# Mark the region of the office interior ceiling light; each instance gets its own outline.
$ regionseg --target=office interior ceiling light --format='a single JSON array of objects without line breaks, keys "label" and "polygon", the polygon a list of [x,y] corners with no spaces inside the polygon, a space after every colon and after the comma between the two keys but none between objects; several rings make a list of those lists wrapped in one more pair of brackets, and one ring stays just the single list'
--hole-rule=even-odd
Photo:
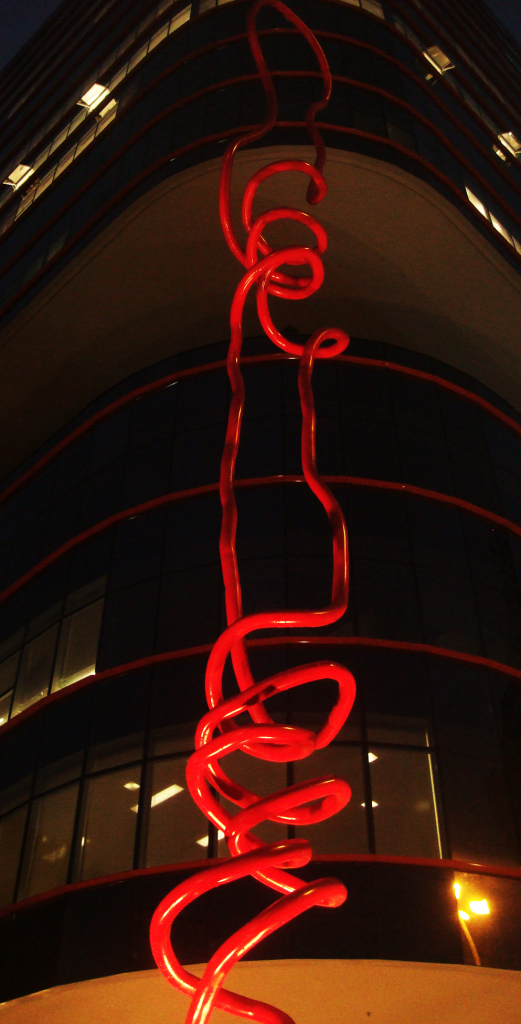
[{"label": "office interior ceiling light", "polygon": [[521,160],[521,142],[512,131],[499,134],[498,138],[501,144],[508,150],[510,154]]},{"label": "office interior ceiling light", "polygon": [[97,120],[101,120],[111,113],[117,105],[117,101],[112,98],[106,106],[102,108],[100,112],[97,115]]},{"label": "office interior ceiling light", "polygon": [[435,44],[423,51],[423,55],[430,64],[442,75],[455,67],[455,66],[447,55],[437,46]]},{"label": "office interior ceiling light", "polygon": [[23,164],[19,164],[10,174],[3,184],[11,186],[13,189],[17,190],[28,180],[30,176],[34,174],[34,168],[28,165]]},{"label": "office interior ceiling light", "polygon": [[78,102],[78,105],[85,107],[90,111],[94,110],[109,94],[109,90],[105,87],[95,82],[91,87],[81,98]]}]

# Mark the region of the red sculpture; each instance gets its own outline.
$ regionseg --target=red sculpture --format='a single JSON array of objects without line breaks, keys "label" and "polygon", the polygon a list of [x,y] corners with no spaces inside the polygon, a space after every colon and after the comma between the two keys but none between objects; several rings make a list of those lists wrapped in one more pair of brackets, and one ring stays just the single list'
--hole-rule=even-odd
[{"label": "red sculpture", "polygon": [[[297,839],[266,845],[249,830],[266,820],[299,826],[324,820],[347,805],[352,792],[345,781],[329,776],[307,781],[262,798],[226,775],[219,760],[237,749],[264,760],[282,762],[304,758],[333,740],[349,715],[355,695],[355,679],[345,667],[327,660],[287,670],[256,684],[251,673],[245,639],[249,633],[266,628],[317,627],[338,621],[348,604],[348,552],[346,524],[335,497],[317,474],[315,448],[316,421],[311,382],[314,360],[339,355],[350,340],[340,329],[317,330],[303,347],[284,338],[273,324],[268,307],[269,294],[297,301],[314,293],[322,283],[324,274],[321,256],[327,245],[326,233],[312,215],[293,208],[276,208],[252,220],[252,203],[259,185],[272,175],[291,170],[308,175],[307,201],[315,206],[328,190],[322,173],[326,150],[315,123],[316,113],[328,104],[332,79],[326,58],[314,35],[281,0],[256,0],[248,15],[248,38],[269,105],[265,124],[230,143],[222,162],[219,203],[222,228],[231,251],[247,269],[234,295],[231,312],[231,339],[227,362],[232,394],[220,479],[220,493],[223,512],[220,546],[228,626],[214,646],[207,665],[206,690],[209,711],[197,726],[196,750],[187,764],[187,782],[192,797],[211,822],[225,834],[232,857],[192,876],[167,896],[155,912],[151,926],[151,944],[156,963],[170,983],[192,998],[186,1024],[203,1024],[214,1007],[266,1024],[294,1024],[288,1015],[270,1005],[235,994],[221,987],[232,966],[266,936],[313,905],[338,907],[348,896],[342,882],[328,878],[306,883],[286,870],[309,863],[312,851],[307,841]],[[262,327],[277,346],[300,358],[298,383],[302,412],[302,467],[305,480],[324,508],[331,524],[333,545],[333,576],[331,604],[316,610],[289,610],[243,615],[241,589],[235,546],[237,519],[234,478],[245,396],[240,364],[243,306],[253,285]],[[276,124],[277,112],[276,93],[259,45],[254,19],[262,6],[274,7],[303,34],[318,59],[323,81],[321,100],[310,105],[305,122],[316,151],[315,165],[299,160],[278,161],[253,174],[243,196],[242,221],[248,236],[244,253],[233,231],[230,210],[230,190],[233,159],[238,149],[259,140]],[[283,896],[224,943],[211,959],[201,980],[181,967],[169,942],[171,925],[182,909],[204,892],[250,874]],[[262,703],[269,697],[309,681],[335,679],[339,688],[338,700],[318,735],[302,727],[274,724]],[[296,220],[310,228],[316,238],[316,247],[293,246],[273,251],[261,234],[268,224],[281,219]],[[223,700],[222,673],[230,654],[239,690],[238,696]],[[241,809],[233,817],[216,799],[210,786]],[[297,277],[280,270],[283,266],[308,267],[311,275]],[[234,719],[247,709],[253,724],[239,726]]]}]

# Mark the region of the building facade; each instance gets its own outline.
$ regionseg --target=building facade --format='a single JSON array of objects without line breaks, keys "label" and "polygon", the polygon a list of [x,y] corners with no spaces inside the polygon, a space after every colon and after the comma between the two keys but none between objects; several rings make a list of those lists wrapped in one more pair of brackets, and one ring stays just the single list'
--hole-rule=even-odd
[{"label": "building facade", "polygon": [[[222,238],[217,208],[220,159],[228,139],[265,119],[265,100],[245,34],[247,3],[66,0],[0,77],[3,187],[0,193],[0,467],[4,480],[0,501],[0,994],[6,1021],[100,1019],[106,1004],[135,1023],[186,1009],[154,971],[147,933],[154,908],[177,882],[227,852],[225,842],[189,799],[184,772],[203,711],[205,659],[225,623],[219,552],[219,470],[230,395],[226,370],[229,306],[240,273]],[[437,0],[292,0],[291,7],[317,35],[333,72],[333,97],[318,121],[327,149],[328,194],[318,214],[329,235],[323,289],[304,303],[272,303],[274,320],[298,341],[333,323],[352,335],[345,354],[314,369],[319,469],[340,501],[348,524],[352,579],[348,611],[336,625],[313,632],[263,633],[249,643],[256,677],[326,657],[348,666],[358,683],[355,709],[333,744],[304,761],[282,766],[231,754],[226,767],[259,794],[326,773],[346,778],[354,795],[344,812],[311,829],[264,823],[257,834],[268,842],[304,834],[315,854],[303,877],[334,875],[347,884],[349,899],[338,911],[314,909],[265,941],[238,973],[245,989],[294,1013],[305,1024],[329,997],[332,1018],[399,1020],[461,1020],[509,1019],[521,966],[521,323],[521,53],[480,2]],[[237,473],[238,551],[246,612],[327,603],[332,582],[328,524],[301,483],[297,364],[262,336],[253,306],[246,315],[243,364],[247,401]],[[274,10],[259,14],[260,40],[280,98],[277,125],[259,144],[238,153],[234,181],[238,206],[247,177],[274,158],[311,156],[304,115],[321,82],[306,42]],[[223,939],[273,901],[254,881],[245,879],[199,900],[174,929],[173,942],[184,964],[205,963]],[[318,729],[334,700],[334,687],[321,682],[272,700],[275,720]],[[259,203],[303,207],[303,186],[296,175],[265,184]]]}]

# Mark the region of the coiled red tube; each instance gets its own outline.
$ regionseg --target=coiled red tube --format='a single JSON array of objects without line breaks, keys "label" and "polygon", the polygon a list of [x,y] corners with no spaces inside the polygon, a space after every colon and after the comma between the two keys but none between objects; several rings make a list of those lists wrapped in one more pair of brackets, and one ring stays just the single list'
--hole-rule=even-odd
[{"label": "coiled red tube", "polygon": [[[321,286],[324,274],[321,256],[328,244],[325,231],[312,215],[290,207],[273,209],[253,220],[252,207],[257,188],[271,175],[297,170],[308,176],[307,201],[314,206],[328,190],[322,173],[326,149],[313,119],[329,100],[332,80],[325,55],[311,31],[281,0],[256,0],[248,15],[249,42],[267,98],[269,112],[263,125],[231,142],[222,161],[219,201],[221,221],[227,244],[246,270],[234,296],[231,312],[231,339],[227,363],[232,393],[220,479],[220,494],[223,512],[220,545],[228,627],[213,646],[206,672],[206,693],[209,709],[196,732],[196,750],[187,765],[187,783],[192,797],[211,822],[225,834],[232,858],[191,877],[167,896],[156,910],[151,925],[151,944],[156,963],[169,982],[192,998],[186,1024],[203,1024],[214,1006],[264,1024],[294,1024],[282,1010],[235,994],[221,987],[231,967],[262,939],[312,905],[338,907],[348,895],[343,884],[332,878],[306,883],[286,870],[309,863],[312,849],[304,839],[266,845],[250,831],[265,820],[298,826],[324,820],[344,807],[352,796],[345,781],[329,776],[300,783],[263,799],[226,775],[219,760],[238,749],[262,760],[282,762],[303,758],[332,741],[348,717],[356,694],[353,676],[345,667],[327,660],[287,670],[256,684],[252,678],[245,641],[247,634],[265,628],[316,627],[336,622],[344,613],[348,602],[348,550],[346,524],[336,499],[317,474],[315,446],[316,421],[311,380],[315,358],[333,358],[347,347],[350,338],[338,329],[317,330],[303,347],[286,339],[273,324],[268,307],[269,294],[292,300],[307,298]],[[302,413],[302,466],[305,480],[323,506],[331,524],[333,548],[332,602],[322,609],[267,612],[244,616],[235,544],[237,523],[234,477],[246,393],[240,367],[243,305],[255,285],[258,314],[264,329],[275,344],[300,358],[298,383]],[[323,77],[322,98],[309,107],[305,121],[316,152],[315,165],[299,160],[275,161],[252,176],[243,196],[242,221],[247,234],[246,251],[239,245],[231,223],[230,194],[233,159],[238,149],[258,140],[274,126],[277,114],[276,94],[258,42],[255,19],[262,6],[274,7],[299,29],[316,55]],[[170,942],[170,927],[182,908],[206,891],[249,874],[282,894],[281,898],[225,942],[211,959],[201,980],[187,972],[177,961]],[[316,734],[304,728],[274,724],[262,703],[269,697],[308,682],[331,678],[338,683],[339,695],[324,727]],[[269,223],[284,219],[295,220],[309,227],[316,239],[316,247],[292,246],[273,251],[261,234]],[[240,693],[231,699],[223,700],[222,677],[227,656],[231,657]],[[214,790],[242,809],[233,817],[217,800]],[[239,726],[234,719],[247,709],[254,724]],[[282,267],[309,268],[310,275],[288,274]]]}]

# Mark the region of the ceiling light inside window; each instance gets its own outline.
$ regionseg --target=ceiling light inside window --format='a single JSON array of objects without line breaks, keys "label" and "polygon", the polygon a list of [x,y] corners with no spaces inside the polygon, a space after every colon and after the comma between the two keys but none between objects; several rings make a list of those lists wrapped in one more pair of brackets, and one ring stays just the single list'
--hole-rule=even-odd
[{"label": "ceiling light inside window", "polygon": [[109,90],[105,87],[97,83],[95,83],[81,98],[78,102],[78,105],[85,107],[90,111],[94,110],[109,94]]},{"label": "ceiling light inside window", "polygon": [[[195,842],[203,848],[207,848],[209,844],[209,837],[205,836]],[[218,829],[218,834],[217,836],[219,842],[224,838],[224,832]]]},{"label": "ceiling light inside window", "polygon": [[499,135],[498,138],[504,147],[514,156],[521,159],[521,141],[515,136],[513,132],[506,132]]},{"label": "ceiling light inside window", "polygon": [[436,70],[442,75],[455,67],[455,66],[450,59],[438,46],[434,45],[423,51],[423,55]]},{"label": "ceiling light inside window", "polygon": [[484,217],[488,219],[488,212],[485,206],[473,192],[466,186],[466,193],[469,200],[473,205]]},{"label": "ceiling light inside window", "polygon": [[19,164],[10,174],[6,180],[2,183],[10,186],[15,190],[20,188],[34,172],[34,168],[28,165]]},{"label": "ceiling light inside window", "polygon": [[140,785],[135,782],[128,782],[124,784],[124,788],[134,791],[139,789]]},{"label": "ceiling light inside window", "polygon": [[493,150],[499,158],[503,161],[507,161],[507,159],[506,155],[498,146],[494,145]]},{"label": "ceiling light inside window", "polygon": [[176,784],[174,784],[151,796],[151,807],[154,807],[183,791],[183,787]]},{"label": "ceiling light inside window", "polygon": [[372,762],[378,759],[377,755],[371,752],[368,752],[368,761],[371,762]]},{"label": "ceiling light inside window", "polygon": [[97,116],[98,120],[102,120],[112,112],[116,108],[117,104],[116,100],[112,99],[106,106],[102,108],[102,109]]},{"label": "ceiling light inside window", "polygon": [[510,234],[501,222],[489,211],[490,219],[494,227],[505,239],[507,241],[512,245],[512,240]]}]

